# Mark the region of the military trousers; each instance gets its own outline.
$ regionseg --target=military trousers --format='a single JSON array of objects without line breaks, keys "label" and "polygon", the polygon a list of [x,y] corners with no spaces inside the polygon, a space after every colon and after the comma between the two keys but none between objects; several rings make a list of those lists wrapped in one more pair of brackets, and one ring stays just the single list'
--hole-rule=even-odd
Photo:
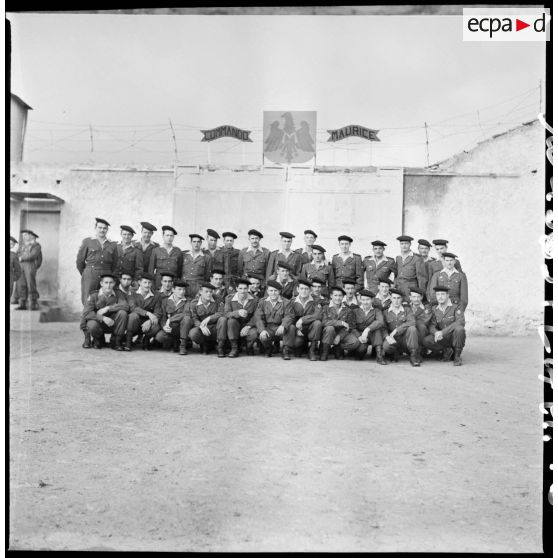
[{"label": "military trousers", "polygon": [[141,316],[135,312],[131,312],[128,317],[127,334],[132,337],[143,333],[146,337],[150,338],[155,336],[160,329],[159,323],[151,324],[150,329],[144,333],[142,327],[145,322],[150,320],[147,316]]},{"label": "military trousers", "polygon": [[428,329],[425,323],[417,323],[416,325],[418,336],[418,341],[420,346],[424,348],[424,341],[425,339],[428,335]]},{"label": "military trousers", "polygon": [[199,326],[195,326],[190,329],[188,335],[192,342],[197,344],[201,346],[206,345],[213,346],[217,341],[217,324],[215,323],[207,326],[210,332],[209,336],[205,335]]},{"label": "military trousers", "polygon": [[[307,325],[303,325],[302,329],[297,329],[294,323],[290,325],[284,338],[285,345],[291,348],[298,348],[307,346],[308,341],[320,341],[322,334],[322,323],[320,320],[316,320]],[[302,335],[298,335],[300,331]]]},{"label": "military trousers", "polygon": [[37,269],[35,263],[31,262],[21,262],[21,266],[22,272],[20,277],[17,282],[17,290],[20,303],[25,303],[28,297],[29,297],[32,302],[37,302],[39,298],[39,294],[37,288],[36,279]]},{"label": "military trousers", "polygon": [[392,354],[396,351],[403,352],[417,351],[419,347],[418,338],[418,332],[415,326],[409,326],[406,331],[400,334],[396,334],[395,339],[396,343],[391,344],[384,340],[383,347],[385,354]]},{"label": "military trousers", "polygon": [[91,292],[96,291],[100,289],[100,284],[101,274],[105,272],[111,272],[111,268],[88,267],[83,270],[81,277],[81,294],[82,304],[85,305],[88,297]]},{"label": "military trousers", "polygon": [[86,321],[86,328],[89,332],[92,338],[98,341],[102,340],[105,333],[112,333],[118,336],[123,336],[126,330],[128,319],[128,313],[124,310],[119,310],[115,312],[107,312],[104,316],[114,320],[114,326],[108,326],[105,322],[101,322],[92,319]]},{"label": "military trousers", "polygon": [[[265,351],[274,341],[284,339],[284,338],[288,329],[284,329],[283,334],[279,335],[276,333],[278,328],[281,324],[268,324],[264,331],[268,331],[269,337],[264,341],[260,341]],[[247,336],[247,342],[248,346],[252,346],[255,341],[259,338],[259,334],[256,327],[252,327],[249,332]]]},{"label": "military trousers", "polygon": [[[382,345],[384,339],[387,334],[385,328],[379,328],[373,331],[369,331],[367,337],[366,344],[374,347]],[[358,338],[362,337],[362,332],[354,329],[353,334]]]},{"label": "military trousers", "polygon": [[465,345],[466,335],[464,326],[457,324],[452,332],[443,337],[440,341],[436,342],[434,339],[434,335],[429,335],[424,338],[424,347],[430,349],[435,352],[439,352],[451,347],[455,349],[463,349]]},{"label": "military trousers", "polygon": [[351,331],[345,328],[336,328],[333,326],[323,326],[322,342],[326,344],[333,345],[336,337],[338,334],[340,338],[339,344],[343,349],[351,352],[357,350],[361,344],[356,335]]},{"label": "military trousers", "polygon": [[217,323],[217,337],[218,341],[233,340],[239,340],[241,331],[248,323],[248,319],[238,318],[234,318],[220,317]]},{"label": "military trousers", "polygon": [[410,287],[418,287],[418,279],[413,279],[397,278],[395,281],[395,285],[397,289],[398,289],[403,293],[404,297],[403,297],[405,301],[409,301],[410,291]]},{"label": "military trousers", "polygon": [[169,346],[173,339],[186,339],[189,331],[193,325],[192,319],[188,316],[183,316],[180,320],[170,321],[171,333],[164,331],[162,327],[156,334],[155,339],[164,346]]}]

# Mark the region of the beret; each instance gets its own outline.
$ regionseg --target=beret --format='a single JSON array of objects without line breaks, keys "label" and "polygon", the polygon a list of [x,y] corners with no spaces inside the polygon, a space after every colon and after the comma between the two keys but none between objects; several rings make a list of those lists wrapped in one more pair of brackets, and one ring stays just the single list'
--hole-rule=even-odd
[{"label": "beret", "polygon": [[411,242],[414,240],[413,237],[406,235],[403,235],[399,236],[395,239],[401,242],[405,241],[407,242]]},{"label": "beret", "polygon": [[174,235],[177,235],[178,234],[176,230],[173,227],[165,225],[163,226],[162,227],[162,231],[167,231],[167,230],[171,231]]},{"label": "beret", "polygon": [[142,222],[140,222],[140,224],[144,229],[152,231],[156,231],[157,229],[155,226],[148,222],[144,221]]},{"label": "beret", "polygon": [[267,283],[267,287],[271,287],[280,290],[282,289],[282,285],[278,282],[274,280],[269,280]]},{"label": "beret", "polygon": [[356,285],[356,281],[350,278],[342,278],[341,281],[344,285],[347,284]]},{"label": "beret", "polygon": [[261,239],[263,238],[263,234],[255,229],[250,229],[248,232],[248,236],[257,236]]},{"label": "beret", "polygon": [[416,293],[422,296],[424,296],[424,291],[418,287],[410,287],[409,289],[410,293]]},{"label": "beret", "polygon": [[342,235],[338,237],[338,241],[347,241],[352,243],[353,241],[354,240],[350,237],[346,235]]},{"label": "beret", "polygon": [[190,239],[198,238],[203,241],[204,239],[205,241],[204,237],[203,237],[197,233],[191,233],[193,234],[189,234]]},{"label": "beret", "polygon": [[152,281],[156,280],[155,279],[153,275],[149,273],[145,272],[144,274],[143,272],[140,278],[141,279],[146,279]]},{"label": "beret", "polygon": [[392,286],[393,282],[390,278],[385,277],[387,278],[380,278],[378,279],[378,283],[384,283]]},{"label": "beret", "polygon": [[391,289],[391,294],[395,294],[400,296],[402,297],[405,295],[398,289]]},{"label": "beret", "polygon": [[127,275],[133,278],[133,273],[130,272],[125,270],[123,270],[118,273],[119,278],[120,277],[124,276],[122,275]]},{"label": "beret", "polygon": [[442,255],[442,257],[446,258],[447,257],[455,259],[458,257],[456,255],[450,252],[444,252]]},{"label": "beret", "polygon": [[318,277],[312,277],[311,280],[312,284],[317,283],[322,284],[320,285],[325,285],[325,281]]},{"label": "beret", "polygon": [[236,240],[237,236],[235,233],[231,232],[224,232],[222,236],[223,236],[224,239],[226,237],[230,237]]},{"label": "beret", "polygon": [[312,246],[312,250],[317,250],[323,253],[327,252],[325,251],[327,250],[320,245],[315,244]]},{"label": "beret", "polygon": [[242,284],[249,285],[250,283],[248,279],[246,278],[240,278],[236,280],[236,285]]},{"label": "beret", "polygon": [[360,294],[361,297],[365,297],[374,298],[375,296],[372,292],[366,289],[362,289],[359,294]]},{"label": "beret", "polygon": [[106,226],[110,226],[110,223],[104,219],[97,217],[95,217],[96,222],[99,223],[99,222],[105,224]]},{"label": "beret", "polygon": [[162,277],[169,277],[174,280],[174,278],[175,278],[173,273],[166,271],[162,271],[158,274]]},{"label": "beret", "polygon": [[330,288],[330,290],[331,292],[338,291],[345,295],[346,293],[344,289],[338,286],[334,286]]},{"label": "beret", "polygon": [[116,275],[111,272],[104,272],[100,274],[100,278],[109,277],[113,279],[114,280],[116,280]]},{"label": "beret", "polygon": [[295,238],[295,235],[289,232],[281,232],[279,233],[281,237],[290,238],[290,239]]},{"label": "beret", "polygon": [[387,244],[380,240],[376,240],[371,242],[371,244],[374,246],[383,246],[383,247],[387,246]]},{"label": "beret", "polygon": [[27,229],[23,229],[25,230],[21,230],[21,233],[27,233],[32,235],[36,238],[40,237],[37,234],[31,230]]},{"label": "beret", "polygon": [[419,246],[420,245],[426,246],[430,248],[432,246],[430,242],[427,240],[423,239],[419,239],[418,242]]},{"label": "beret", "polygon": [[120,229],[129,232],[133,235],[136,234],[133,228],[129,226],[125,225],[121,225]]},{"label": "beret", "polygon": [[316,238],[319,236],[312,230],[308,229],[304,231],[305,236],[307,234],[313,235]]},{"label": "beret", "polygon": [[435,245],[447,245],[448,243],[448,241],[444,239],[435,239],[431,242]]},{"label": "beret", "polygon": [[279,261],[277,264],[277,268],[281,268],[285,269],[289,271],[292,271],[292,266],[291,266],[287,263],[283,261]]},{"label": "beret", "polygon": [[302,284],[307,286],[310,287],[312,286],[312,283],[309,281],[305,279],[299,279],[298,282],[298,284]]},{"label": "beret", "polygon": [[434,289],[433,290],[437,292],[440,291],[447,292],[449,291],[449,287],[445,286],[436,286],[432,288]]},{"label": "beret", "polygon": [[207,235],[212,237],[216,239],[219,239],[220,237],[218,233],[215,230],[211,229],[207,229]]},{"label": "beret", "polygon": [[207,288],[212,290],[216,289],[216,287],[210,283],[208,282],[203,282],[200,284],[200,288]]},{"label": "beret", "polygon": [[214,274],[215,273],[223,275],[225,275],[225,271],[222,269],[218,268],[214,268],[213,270],[212,268],[210,275]]},{"label": "beret", "polygon": [[248,278],[253,278],[258,280],[261,281],[263,280],[263,277],[256,273],[251,272],[247,273],[247,275]]},{"label": "beret", "polygon": [[181,280],[177,280],[179,281],[175,281],[173,287],[176,287],[187,288],[187,284],[183,281]]}]

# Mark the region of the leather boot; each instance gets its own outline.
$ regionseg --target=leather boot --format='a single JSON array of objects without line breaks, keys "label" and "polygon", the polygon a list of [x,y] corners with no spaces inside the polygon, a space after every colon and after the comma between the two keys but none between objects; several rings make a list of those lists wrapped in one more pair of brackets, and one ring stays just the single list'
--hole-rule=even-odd
[{"label": "leather boot", "polygon": [[357,349],[355,352],[355,359],[358,360],[363,360],[365,357],[367,352],[368,346],[365,344],[361,344]]},{"label": "leather boot", "polygon": [[93,339],[93,347],[96,349],[102,349],[104,346],[104,339],[102,338],[98,338],[100,339]]},{"label": "leather boot", "polygon": [[217,354],[218,358],[224,358],[228,355],[225,354],[225,342],[224,340],[220,340],[218,341],[217,350]]},{"label": "leather boot", "polygon": [[339,360],[343,360],[344,358],[344,351],[340,344],[334,346],[334,358]]},{"label": "leather boot", "polygon": [[31,308],[29,308],[33,311],[39,310],[39,306],[38,301],[34,300],[31,303]]},{"label": "leather boot", "polygon": [[321,342],[321,346],[320,361],[328,361],[328,358],[331,345],[326,343]]},{"label": "leather boot", "polygon": [[147,351],[151,350],[151,340],[147,335],[143,335],[142,338],[142,350]]},{"label": "leather boot", "polygon": [[413,367],[419,367],[420,365],[420,361],[418,360],[417,353],[419,351],[415,350],[411,350],[410,353],[410,362]]},{"label": "leather boot", "polygon": [[445,349],[443,352],[442,361],[447,362],[449,362],[450,361],[452,356],[453,356],[453,348],[450,347],[450,348]]},{"label": "leather boot", "polygon": [[283,347],[282,356],[283,360],[291,360],[290,352],[290,348],[288,347]]},{"label": "leather boot", "polygon": [[269,339],[261,342],[262,349],[265,354],[265,356],[269,358],[273,356],[273,344]]},{"label": "leather boot", "polygon": [[246,348],[246,355],[249,356],[254,356],[254,343],[252,342],[248,342]]},{"label": "leather boot", "polygon": [[376,362],[381,365],[387,365],[387,360],[386,362],[384,352],[382,346],[376,346]]},{"label": "leather boot", "polygon": [[178,352],[179,350],[179,346],[182,340],[172,338],[172,342],[171,349],[172,352]]},{"label": "leather boot", "polygon": [[124,347],[124,351],[126,351],[128,352],[132,350],[132,340],[133,336],[131,333],[127,333]]},{"label": "leather boot", "polygon": [[188,353],[186,346],[186,340],[185,338],[181,338],[180,340],[179,347],[179,355],[187,355]]},{"label": "leather boot", "polygon": [[455,353],[453,365],[456,366],[460,366],[462,365],[462,361],[461,357],[462,349],[455,348]]},{"label": "leather boot", "polygon": [[310,345],[308,354],[310,361],[316,361],[318,360],[317,356],[318,346],[318,341],[312,341]]},{"label": "leather boot", "polygon": [[400,362],[399,361],[400,355],[398,350],[396,348],[392,354],[392,359],[394,363]]},{"label": "leather boot", "polygon": [[87,349],[91,348],[92,344],[90,333],[88,331],[84,331],[84,341],[82,345],[83,349]]},{"label": "leather boot", "polygon": [[16,309],[17,310],[27,310],[27,305],[25,300],[20,300],[19,305]]},{"label": "leather boot", "polygon": [[[235,358],[239,356],[239,345],[238,340],[232,340],[231,343],[231,350],[228,355],[229,358]],[[248,351],[247,349],[247,353],[248,355]],[[252,349],[252,353],[253,355],[253,351]]]},{"label": "leather boot", "polygon": [[117,351],[123,351],[124,349],[122,345],[122,340],[123,336],[119,335],[115,336],[113,344],[111,339],[112,348]]}]

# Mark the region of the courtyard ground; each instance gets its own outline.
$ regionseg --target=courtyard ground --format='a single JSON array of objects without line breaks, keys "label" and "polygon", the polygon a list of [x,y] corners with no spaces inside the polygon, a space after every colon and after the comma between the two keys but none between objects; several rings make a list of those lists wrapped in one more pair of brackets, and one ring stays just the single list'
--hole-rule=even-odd
[{"label": "courtyard ground", "polygon": [[10,549],[57,549],[178,551],[383,551],[541,552],[542,452],[542,416],[537,408],[542,400],[542,342],[536,337],[469,337],[461,366],[428,361],[416,369],[405,361],[381,367],[371,360],[315,362],[244,356],[234,360],[192,353],[184,357],[161,351],[124,353],[81,349],[82,336],[75,323],[37,323],[37,312],[13,313],[10,341]]}]

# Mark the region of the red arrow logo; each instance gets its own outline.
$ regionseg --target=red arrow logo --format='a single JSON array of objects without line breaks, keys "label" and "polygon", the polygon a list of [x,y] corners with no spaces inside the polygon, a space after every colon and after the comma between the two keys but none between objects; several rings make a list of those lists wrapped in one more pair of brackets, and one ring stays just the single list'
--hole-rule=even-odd
[{"label": "red arrow logo", "polygon": [[530,24],[526,23],[525,22],[521,20],[516,18],[516,31],[519,31],[526,28],[530,26]]}]

